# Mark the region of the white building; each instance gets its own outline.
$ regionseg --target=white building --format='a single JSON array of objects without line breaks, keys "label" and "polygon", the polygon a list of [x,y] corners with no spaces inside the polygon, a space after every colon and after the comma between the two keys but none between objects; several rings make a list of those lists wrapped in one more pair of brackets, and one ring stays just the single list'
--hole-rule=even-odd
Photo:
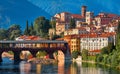
[{"label": "white building", "polygon": [[92,12],[86,12],[86,23],[91,24],[93,19],[94,13]]},{"label": "white building", "polygon": [[89,32],[87,31],[86,30],[84,27],[80,27],[80,28],[71,29],[67,30],[64,32],[64,36],[69,35],[74,35],[77,34],[75,35],[83,34],[87,34]]},{"label": "white building", "polygon": [[99,35],[97,34],[92,34],[82,37],[81,36],[80,44],[81,52],[83,49],[87,49],[89,51],[101,50],[102,48],[108,46],[109,43],[115,43],[115,32],[114,34],[112,33],[106,33],[102,34]]}]

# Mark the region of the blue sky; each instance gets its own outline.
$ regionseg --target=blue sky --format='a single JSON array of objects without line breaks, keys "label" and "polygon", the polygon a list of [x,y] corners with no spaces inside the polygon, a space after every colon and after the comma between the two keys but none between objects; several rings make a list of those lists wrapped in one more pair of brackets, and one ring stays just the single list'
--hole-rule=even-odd
[{"label": "blue sky", "polygon": [[10,26],[12,24],[20,24],[22,28],[23,29],[24,29],[26,24],[26,20],[30,21],[29,22],[29,23],[33,22],[36,18],[40,16],[44,16],[49,19],[50,19],[50,17],[57,13],[63,12],[65,11],[73,13],[80,14],[80,9],[82,5],[85,5],[89,8],[86,10],[94,12],[96,14],[100,13],[98,12],[103,12],[112,13],[120,15],[120,3],[119,5],[120,1],[118,0],[0,0],[0,28],[3,27],[1,28],[6,28]]}]

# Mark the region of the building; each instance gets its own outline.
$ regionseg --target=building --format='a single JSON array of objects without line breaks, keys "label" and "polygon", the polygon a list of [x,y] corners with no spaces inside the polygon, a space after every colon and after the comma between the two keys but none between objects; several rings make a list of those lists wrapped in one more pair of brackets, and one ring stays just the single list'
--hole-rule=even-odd
[{"label": "building", "polygon": [[[115,43],[115,36],[116,34],[115,33],[111,33],[107,32],[109,33],[104,33],[100,34],[92,33],[91,34],[82,36],[80,41],[80,45],[81,49],[80,47],[81,51],[83,50],[86,49],[89,51],[93,51],[99,53],[100,53],[100,51],[102,48],[108,46],[109,43]],[[97,52],[98,50],[99,52]]]},{"label": "building", "polygon": [[55,29],[51,29],[53,28],[49,29],[49,39],[53,39],[52,38],[56,33],[55,34]]},{"label": "building", "polygon": [[64,36],[69,35],[76,35],[83,34],[87,34],[89,32],[85,29],[87,28],[82,27],[78,27],[80,28],[71,29],[64,31]]},{"label": "building", "polygon": [[76,14],[72,14],[68,12],[64,12],[53,15],[55,16],[51,18],[53,19],[51,20],[55,20],[56,22],[56,34],[59,35],[65,31],[65,30],[69,29],[69,27],[71,19],[74,19],[76,21],[74,22],[79,21],[85,22],[85,17],[86,13],[85,15],[86,11],[86,6],[83,6],[81,10],[82,15]]},{"label": "building", "polygon": [[92,22],[94,17],[94,13],[92,12],[86,12],[86,24],[87,22],[89,26]]},{"label": "building", "polygon": [[[24,35],[19,37],[18,38],[17,36],[16,41],[20,41],[33,40],[46,40],[42,38],[41,38],[38,36],[28,36]],[[39,47],[41,45],[29,44],[16,44],[16,47],[29,47],[27,48],[34,47]],[[43,45],[42,44],[42,46],[43,46]]]},{"label": "building", "polygon": [[81,13],[82,17],[85,17],[86,16],[86,12],[87,6],[82,6]]},{"label": "building", "polygon": [[72,53],[74,51],[80,51],[80,38],[72,38],[70,42],[70,52]]},{"label": "building", "polygon": [[66,30],[69,29],[69,23],[61,22],[56,22],[56,35],[60,35],[62,33]]},{"label": "building", "polygon": [[76,28],[83,27],[87,27],[88,25],[86,22],[76,21]]},{"label": "building", "polygon": [[104,12],[100,13],[93,19],[95,20],[94,23],[95,21],[97,25],[102,25],[100,26],[107,25],[113,20],[119,17],[118,16],[118,15],[107,13],[102,13]]}]

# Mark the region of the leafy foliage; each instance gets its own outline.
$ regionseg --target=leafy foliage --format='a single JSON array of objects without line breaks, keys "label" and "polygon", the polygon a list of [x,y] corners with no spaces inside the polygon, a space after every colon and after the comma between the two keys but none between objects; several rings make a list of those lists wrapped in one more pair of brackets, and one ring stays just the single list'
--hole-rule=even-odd
[{"label": "leafy foliage", "polygon": [[28,21],[27,19],[26,24],[26,28],[24,32],[24,35],[29,35],[30,33]]},{"label": "leafy foliage", "polygon": [[75,25],[75,21],[76,20],[72,19],[70,21],[70,29],[75,28],[76,24]]},{"label": "leafy foliage", "polygon": [[88,50],[84,49],[82,51],[82,59],[84,60],[88,60]]},{"label": "leafy foliage", "polygon": [[56,25],[56,21],[50,21],[50,24],[53,29],[55,29]]},{"label": "leafy foliage", "polygon": [[44,51],[39,51],[36,55],[38,58],[46,56],[48,54]]},{"label": "leafy foliage", "polygon": [[42,37],[43,37],[48,34],[48,31],[51,26],[50,27],[49,20],[44,17],[39,17],[35,20],[34,25],[34,30],[36,31],[36,35],[38,35]]},{"label": "leafy foliage", "polygon": [[71,56],[73,56],[71,57],[76,59],[78,56],[79,54],[80,56],[80,52],[78,51],[73,51]]},{"label": "leafy foliage", "polygon": [[8,39],[7,32],[8,31],[4,29],[0,29],[0,40],[3,40]]},{"label": "leafy foliage", "polygon": [[108,64],[112,66],[113,67],[115,67],[120,66],[120,21],[118,24],[117,36],[116,39],[116,49],[115,47],[112,43],[110,44],[106,47],[105,47],[101,50],[101,54],[100,54],[96,56],[97,58],[96,57],[96,62],[99,62],[104,64]]},{"label": "leafy foliage", "polygon": [[11,25],[9,29],[8,27],[7,33],[10,40],[14,40],[15,38],[20,36],[21,34],[21,32],[20,25],[14,24],[12,26]]}]

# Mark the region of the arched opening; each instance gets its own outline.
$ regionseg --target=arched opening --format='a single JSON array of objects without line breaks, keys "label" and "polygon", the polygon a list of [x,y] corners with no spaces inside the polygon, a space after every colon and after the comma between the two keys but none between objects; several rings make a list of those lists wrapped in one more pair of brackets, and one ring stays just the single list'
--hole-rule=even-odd
[{"label": "arched opening", "polygon": [[31,55],[30,51],[21,51],[20,55],[20,59],[23,60],[27,60],[33,58],[32,53]]},{"label": "arched opening", "polygon": [[14,52],[12,51],[6,51],[1,54],[2,58],[2,62],[5,62],[3,63],[8,62],[12,62],[14,59]]},{"label": "arched opening", "polygon": [[38,51],[36,55],[37,58],[49,58],[49,57],[46,51]]},{"label": "arched opening", "polygon": [[64,61],[65,60],[65,56],[63,52],[64,51],[59,50],[57,52],[56,50],[53,54],[54,59],[60,61]]}]

